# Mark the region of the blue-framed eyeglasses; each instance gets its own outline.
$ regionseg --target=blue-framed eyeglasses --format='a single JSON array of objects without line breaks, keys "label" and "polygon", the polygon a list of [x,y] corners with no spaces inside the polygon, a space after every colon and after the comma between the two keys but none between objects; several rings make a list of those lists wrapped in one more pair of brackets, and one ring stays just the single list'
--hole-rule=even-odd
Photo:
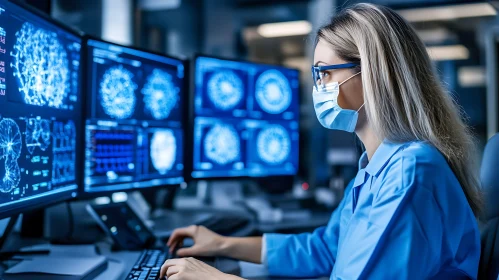
[{"label": "blue-framed eyeglasses", "polygon": [[341,69],[345,69],[354,68],[360,66],[360,64],[358,63],[347,63],[343,64],[328,65],[320,66],[312,66],[312,75],[314,83],[314,85],[318,91],[318,86],[319,84],[324,86],[326,84],[320,81],[324,78],[324,71],[330,70]]}]

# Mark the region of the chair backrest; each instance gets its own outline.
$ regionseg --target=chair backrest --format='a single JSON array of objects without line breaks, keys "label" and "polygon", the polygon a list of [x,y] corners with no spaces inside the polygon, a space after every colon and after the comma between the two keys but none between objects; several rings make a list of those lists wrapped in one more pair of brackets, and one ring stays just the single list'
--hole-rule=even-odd
[{"label": "chair backrest", "polygon": [[485,148],[483,157],[482,161],[481,172],[481,183],[482,189],[485,195],[485,210],[483,218],[487,221],[499,216],[499,133],[491,138],[488,142]]},{"label": "chair backrest", "polygon": [[485,148],[481,168],[481,184],[484,195],[485,205],[484,211],[482,218],[484,223],[481,234],[481,255],[479,271],[479,279],[498,279],[499,269],[499,132],[489,140]]}]

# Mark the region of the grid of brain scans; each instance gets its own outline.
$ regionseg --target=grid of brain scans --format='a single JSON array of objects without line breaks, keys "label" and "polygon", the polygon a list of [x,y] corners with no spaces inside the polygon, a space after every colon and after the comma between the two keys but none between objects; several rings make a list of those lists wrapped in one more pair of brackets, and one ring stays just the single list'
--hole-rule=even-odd
[{"label": "grid of brain scans", "polygon": [[88,86],[91,94],[87,107],[86,134],[85,191],[91,192],[109,191],[183,183],[183,150],[182,99],[184,72],[183,61],[91,39],[87,43],[88,66],[87,73]]},{"label": "grid of brain scans", "polygon": [[1,2],[0,7],[0,209],[54,195],[73,192],[77,189],[75,168],[77,168],[76,150],[78,145],[77,122],[81,117],[79,84],[81,39],[75,35],[51,23],[12,4]]},{"label": "grid of brain scans", "polygon": [[274,66],[199,56],[195,62],[194,129],[194,161],[192,177],[196,178],[219,177],[238,177],[242,176],[259,177],[296,174],[298,168],[299,116],[299,74],[298,70]]}]

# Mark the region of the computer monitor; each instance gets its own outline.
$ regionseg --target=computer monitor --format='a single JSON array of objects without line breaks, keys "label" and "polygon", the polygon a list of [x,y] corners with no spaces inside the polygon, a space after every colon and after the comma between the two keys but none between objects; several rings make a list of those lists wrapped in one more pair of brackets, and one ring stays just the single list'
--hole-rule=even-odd
[{"label": "computer monitor", "polygon": [[78,152],[81,146],[82,132],[81,121],[80,60],[82,40],[79,34],[21,4],[8,1],[0,0],[0,217],[6,217],[38,207],[42,207],[76,196],[81,167]]},{"label": "computer monitor", "polygon": [[184,120],[185,64],[183,60],[152,53],[91,38],[87,38],[85,43],[87,64],[86,69],[86,132],[84,193],[89,194],[102,194],[106,192],[125,191],[169,185],[177,185],[184,182],[184,162],[183,158]]},{"label": "computer monitor", "polygon": [[193,122],[194,126],[193,145],[193,163],[191,175],[194,179],[211,178],[287,176],[296,175],[298,169],[299,145],[299,70],[283,67],[202,56],[195,58],[195,82],[193,104]]}]

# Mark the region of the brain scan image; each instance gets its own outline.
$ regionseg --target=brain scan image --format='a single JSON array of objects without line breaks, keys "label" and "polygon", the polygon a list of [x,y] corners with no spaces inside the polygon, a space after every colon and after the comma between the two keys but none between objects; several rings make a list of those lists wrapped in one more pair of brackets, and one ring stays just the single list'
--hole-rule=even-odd
[{"label": "brain scan image", "polygon": [[145,86],[142,90],[142,94],[144,95],[145,110],[156,120],[161,120],[166,119],[174,108],[179,98],[179,89],[174,84],[171,75],[164,71],[157,69],[156,68],[147,79],[147,82]]},{"label": "brain scan image", "polygon": [[4,165],[5,169],[5,173],[0,184],[0,192],[5,193],[9,193],[15,188],[19,185],[21,177],[20,170],[17,160],[18,159],[13,159],[9,157],[8,156],[5,160],[5,164]]},{"label": "brain scan image", "polygon": [[57,34],[34,26],[30,23],[26,22],[19,31],[15,34],[16,40],[11,53],[13,74],[17,79],[19,87],[19,91],[23,98],[26,104],[41,106],[47,106],[55,108],[64,108],[66,99],[70,90],[70,72],[68,62],[67,53],[65,49],[58,40]]},{"label": "brain scan image", "polygon": [[111,117],[117,119],[125,119],[130,117],[133,113],[135,108],[136,102],[135,90],[137,89],[137,85],[133,80],[133,74],[121,65],[119,65],[108,69],[104,74],[100,83],[100,101],[105,113]]},{"label": "brain scan image", "polygon": [[16,159],[20,157],[22,144],[21,135],[19,128],[15,121],[11,119],[5,118],[0,121],[0,157],[8,157]]},{"label": "brain scan image", "polygon": [[278,114],[283,112],[290,106],[292,99],[292,89],[287,79],[280,71],[272,69],[264,72],[257,79],[255,88],[256,90],[256,100],[260,107],[266,112],[270,114]]},{"label": "brain scan image", "polygon": [[165,174],[172,169],[176,159],[176,149],[177,151],[176,139],[172,130],[159,130],[154,133],[150,142],[150,155],[152,163],[155,169],[161,174]]},{"label": "brain scan image", "polygon": [[207,89],[209,98],[215,106],[217,108],[224,111],[231,110],[240,103],[242,99],[244,94],[244,90],[243,83],[239,76],[234,72],[230,70],[223,70],[216,73],[209,79]]},{"label": "brain scan image", "polygon": [[271,165],[279,164],[285,161],[288,157],[290,153],[291,147],[291,141],[288,133],[282,126],[278,125],[272,125],[262,130],[259,134],[257,138],[257,149],[258,155],[262,161],[268,164],[273,164]]},{"label": "brain scan image", "polygon": [[206,135],[204,142],[204,152],[207,158],[216,163],[220,165],[225,165],[229,163],[233,162],[239,159],[240,155],[240,139],[236,130],[232,126],[223,124],[217,124],[210,129]]},{"label": "brain scan image", "polygon": [[51,136],[50,126],[50,122],[47,120],[38,119],[34,118],[26,119],[26,125],[25,140],[27,149],[30,154],[34,152],[36,147],[39,147],[43,152],[47,149],[50,144]]},{"label": "brain scan image", "polygon": [[43,142],[43,144],[41,146],[42,151],[46,151],[45,150],[50,144],[51,134],[50,125],[50,121],[48,120],[43,120],[43,119],[39,121],[39,124],[41,132],[41,139]]},{"label": "brain scan image", "polygon": [[18,186],[21,177],[19,165],[17,161],[21,154],[22,141],[19,126],[11,119],[5,118],[0,121],[0,159],[4,160],[3,177],[0,182],[0,192],[8,193]]}]

